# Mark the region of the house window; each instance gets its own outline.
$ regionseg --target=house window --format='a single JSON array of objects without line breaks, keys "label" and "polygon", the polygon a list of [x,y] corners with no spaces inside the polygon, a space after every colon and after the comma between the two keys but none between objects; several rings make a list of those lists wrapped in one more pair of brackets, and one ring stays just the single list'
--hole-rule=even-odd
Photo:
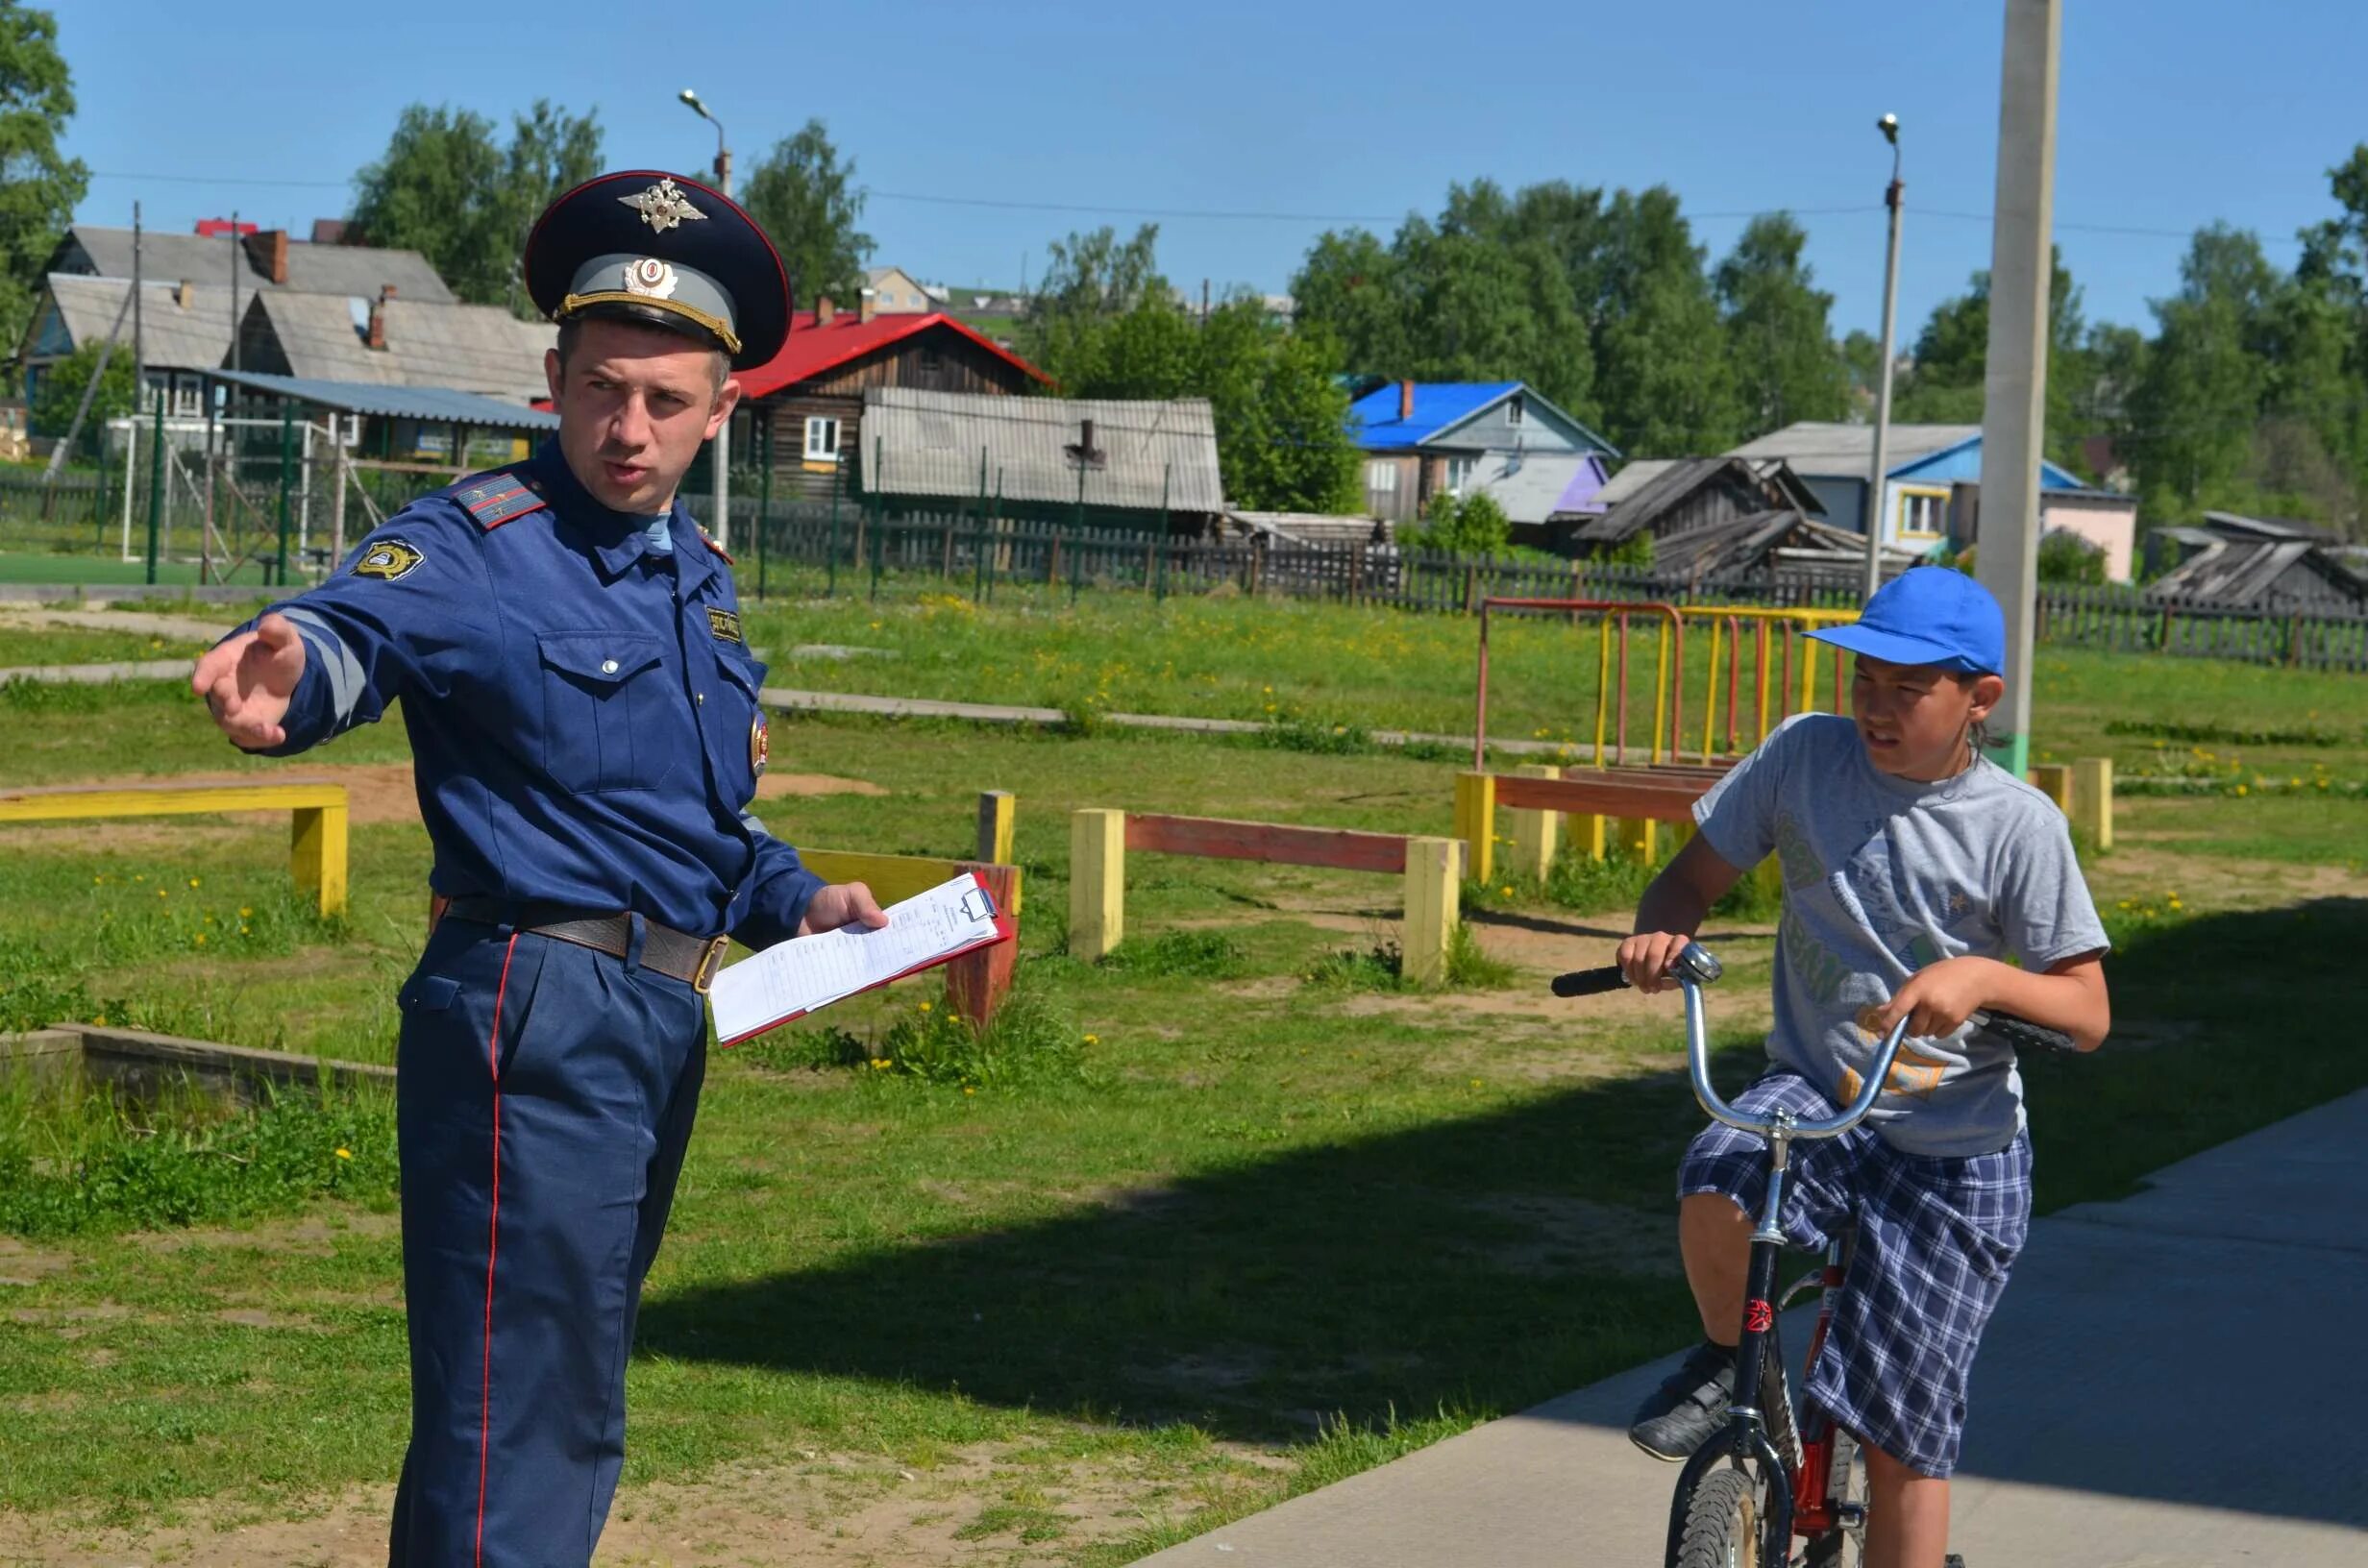
[{"label": "house window", "polygon": [[1445,459],[1445,488],[1448,494],[1460,497],[1470,480],[1477,460],[1469,456],[1453,456]]},{"label": "house window", "polygon": [[1516,396],[1507,404],[1507,420],[1509,425],[1517,427],[1522,423],[1523,411],[1521,400]]},{"label": "house window", "polygon": [[1398,466],[1394,461],[1381,460],[1368,463],[1367,489],[1374,495],[1394,494],[1397,487]]},{"label": "house window", "polygon": [[1903,540],[1931,541],[1946,533],[1949,492],[1944,489],[1912,488],[1903,487],[1900,494],[1896,534]]},{"label": "house window", "polygon": [[835,464],[839,459],[840,421],[835,418],[816,416],[805,419],[803,457],[807,463]]}]

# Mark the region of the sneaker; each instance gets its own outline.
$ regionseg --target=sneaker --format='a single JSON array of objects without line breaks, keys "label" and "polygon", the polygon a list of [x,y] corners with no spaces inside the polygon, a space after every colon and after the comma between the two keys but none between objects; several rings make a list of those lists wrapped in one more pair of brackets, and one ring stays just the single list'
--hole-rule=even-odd
[{"label": "sneaker", "polygon": [[1734,1384],[1734,1351],[1703,1343],[1697,1344],[1678,1369],[1640,1407],[1628,1433],[1634,1444],[1655,1458],[1673,1462],[1687,1459],[1725,1426]]}]

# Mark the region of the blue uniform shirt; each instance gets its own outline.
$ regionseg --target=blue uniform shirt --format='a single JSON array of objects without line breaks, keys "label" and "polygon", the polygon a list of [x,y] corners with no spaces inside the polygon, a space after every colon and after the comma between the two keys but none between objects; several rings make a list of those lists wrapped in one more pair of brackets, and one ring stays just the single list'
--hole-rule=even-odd
[{"label": "blue uniform shirt", "polygon": [[678,502],[664,520],[610,512],[585,492],[552,441],[529,461],[416,500],[374,532],[326,582],[278,606],[307,642],[308,661],[274,754],[293,754],[382,715],[388,700],[403,698],[422,813],[434,848],[434,892],[597,912],[629,911],[696,936],[727,931],[758,947],[792,936],[821,880],[748,812],[764,758],[765,719],[757,698],[765,673],[744,641],[730,572]]}]

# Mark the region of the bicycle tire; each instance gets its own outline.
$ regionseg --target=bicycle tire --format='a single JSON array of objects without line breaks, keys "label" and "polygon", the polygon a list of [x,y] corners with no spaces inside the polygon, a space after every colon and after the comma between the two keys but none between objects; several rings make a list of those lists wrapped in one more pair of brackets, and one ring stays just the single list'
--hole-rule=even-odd
[{"label": "bicycle tire", "polygon": [[1705,1472],[1688,1502],[1684,1523],[1670,1568],[1763,1568],[1761,1532],[1762,1519],[1757,1482],[1752,1472],[1727,1464]]}]

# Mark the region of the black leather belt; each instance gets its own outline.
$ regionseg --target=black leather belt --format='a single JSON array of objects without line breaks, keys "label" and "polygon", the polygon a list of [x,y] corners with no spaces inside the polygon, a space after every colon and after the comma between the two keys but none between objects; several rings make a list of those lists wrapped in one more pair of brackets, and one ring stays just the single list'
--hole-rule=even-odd
[{"label": "black leather belt", "polygon": [[[486,898],[461,897],[445,904],[443,915],[492,925],[512,924],[520,931],[580,945],[621,958],[629,954],[632,934],[632,917],[627,914],[569,917],[537,921],[535,910]],[[640,965],[689,984],[700,993],[706,993],[728,944],[728,936],[698,937],[645,919]]]}]

